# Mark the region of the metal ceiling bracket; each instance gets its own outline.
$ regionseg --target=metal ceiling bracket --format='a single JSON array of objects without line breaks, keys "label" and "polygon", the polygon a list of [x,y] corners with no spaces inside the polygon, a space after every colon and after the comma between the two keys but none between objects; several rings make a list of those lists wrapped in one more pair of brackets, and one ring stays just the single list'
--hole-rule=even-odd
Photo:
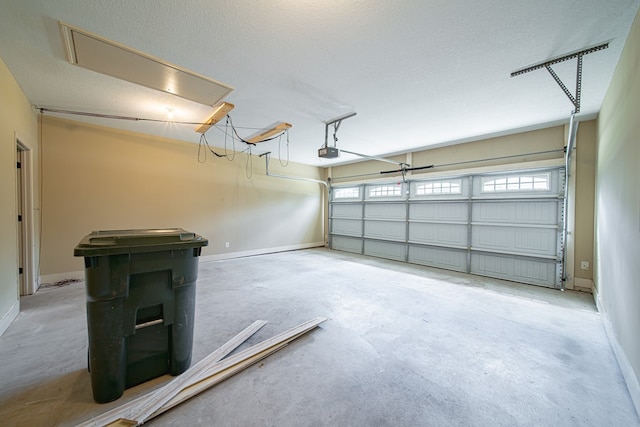
[{"label": "metal ceiling bracket", "polygon": [[342,121],[348,118],[355,116],[358,113],[354,112],[351,112],[335,118],[324,122],[325,124],[325,142],[323,148],[328,148],[328,142],[329,126],[333,125],[334,129],[333,134],[333,144],[334,150],[345,153],[354,155],[371,160],[381,161],[398,165],[402,168],[410,167],[410,165],[406,163],[389,159],[382,157],[375,156],[371,156],[354,152],[341,149],[337,149],[337,143],[338,139],[336,135]]},{"label": "metal ceiling bracket", "polygon": [[357,113],[353,111],[352,113],[348,113],[330,120],[324,122],[325,124],[325,142],[324,147],[328,147],[328,130],[330,125],[334,125],[334,134],[333,132],[334,140],[334,147],[336,146],[337,140],[336,134],[341,124],[342,120],[355,116]]},{"label": "metal ceiling bracket", "polygon": [[[546,61],[512,72],[511,77],[518,76],[538,69],[545,68],[551,75],[575,107],[574,113],[580,113],[581,90],[582,68],[584,55],[608,48],[609,42],[588,48],[562,56]],[[569,60],[574,58],[577,59],[576,69],[576,84],[575,97],[552,68],[552,65]]]}]

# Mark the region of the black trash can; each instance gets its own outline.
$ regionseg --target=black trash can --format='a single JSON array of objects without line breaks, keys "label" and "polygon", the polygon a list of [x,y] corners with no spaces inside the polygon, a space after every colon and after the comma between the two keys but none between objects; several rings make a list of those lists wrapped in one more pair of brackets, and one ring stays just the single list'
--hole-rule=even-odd
[{"label": "black trash can", "polygon": [[74,255],[84,257],[89,351],[89,366],[94,401],[104,403],[118,399],[125,389],[165,374],[178,375],[185,371],[191,363],[195,305],[195,287],[198,271],[198,260],[202,247],[208,245],[208,241],[200,236],[178,228],[166,229],[152,229],[95,231],[84,237],[74,250]]}]

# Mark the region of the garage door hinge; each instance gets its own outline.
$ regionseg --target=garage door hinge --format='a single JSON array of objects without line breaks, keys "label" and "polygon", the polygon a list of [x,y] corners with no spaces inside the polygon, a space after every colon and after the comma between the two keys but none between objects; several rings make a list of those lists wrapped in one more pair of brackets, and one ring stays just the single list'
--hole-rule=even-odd
[{"label": "garage door hinge", "polygon": [[23,269],[21,266],[19,269],[19,274],[23,274]]},{"label": "garage door hinge", "polygon": [[17,168],[20,169],[21,167],[21,162],[17,162]]},{"label": "garage door hinge", "polygon": [[22,220],[22,215],[18,215],[18,222],[21,222]]}]

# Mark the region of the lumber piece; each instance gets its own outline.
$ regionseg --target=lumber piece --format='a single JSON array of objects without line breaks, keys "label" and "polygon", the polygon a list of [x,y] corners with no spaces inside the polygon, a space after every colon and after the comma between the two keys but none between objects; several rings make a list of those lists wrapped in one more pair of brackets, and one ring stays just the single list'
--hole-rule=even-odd
[{"label": "lumber piece", "polygon": [[169,401],[167,402],[147,419],[150,420],[202,392],[214,386],[247,368],[260,361],[288,345],[288,343],[282,343],[254,355],[235,365],[216,373],[202,380],[187,387],[181,391]]},{"label": "lumber piece", "polygon": [[[209,365],[214,364],[222,359],[247,339],[242,340],[234,338],[206,357],[184,373],[177,377],[165,386],[151,393],[145,405],[137,407],[138,411],[134,413],[131,419],[136,420],[142,423],[149,415],[159,408],[181,390],[198,378],[201,371],[208,371]],[[243,333],[252,335],[265,325],[267,321],[257,321],[246,329]]]},{"label": "lumber piece", "polygon": [[[265,325],[266,321],[258,320],[233,337],[213,352],[184,373],[178,376],[161,388],[153,392],[142,395],[128,402],[78,425],[79,427],[112,426],[123,426],[125,422],[134,423],[129,425],[137,425],[140,423],[131,415],[139,412],[141,407],[145,407],[150,404],[150,400],[154,397],[156,391],[169,387],[174,382],[182,384],[181,377],[186,375],[193,376],[194,367],[196,372],[201,369],[205,369],[208,364],[214,363],[222,359],[243,343]],[[181,387],[176,387],[175,393],[179,392]]]},{"label": "lumber piece", "polygon": [[139,422],[145,422],[161,414],[196,395],[208,389],[241,371],[272,354],[286,346],[291,342],[315,328],[328,319],[321,317],[317,317],[300,325],[255,345],[235,355],[214,364],[200,379],[184,389],[170,400],[160,407],[157,411],[151,412],[143,419],[138,419]]}]

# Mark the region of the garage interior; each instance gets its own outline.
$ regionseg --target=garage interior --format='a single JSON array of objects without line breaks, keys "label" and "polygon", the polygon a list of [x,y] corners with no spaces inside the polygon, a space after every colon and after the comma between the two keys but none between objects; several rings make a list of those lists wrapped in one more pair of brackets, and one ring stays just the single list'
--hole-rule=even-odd
[{"label": "garage interior", "polygon": [[[318,328],[254,366],[150,421],[149,425],[498,425],[637,425],[637,416],[590,294],[548,289],[319,248],[202,263],[198,286],[194,347],[194,362],[202,358],[256,319],[269,320],[268,324],[247,342],[247,346],[318,315],[329,319]],[[24,313],[5,334],[0,349],[4,361],[0,369],[3,379],[3,419],[14,425],[78,425],[167,381],[168,375],[125,391],[124,398],[103,405],[92,401],[90,380],[86,370],[86,323],[84,309],[84,284],[80,282],[59,288],[44,288],[25,301]],[[46,342],[47,352],[37,351]]]},{"label": "garage interior", "polygon": [[[248,1],[213,6],[203,1],[94,5],[78,1],[3,2],[0,24],[0,146],[2,151],[0,272],[0,413],[3,425],[75,425],[169,381],[168,375],[127,390],[121,400],[102,405],[90,399],[83,260],[72,255],[76,244],[90,231],[182,227],[210,239],[200,258],[193,359],[198,361],[258,318],[270,322],[245,346],[319,315],[329,319],[312,332],[254,366],[151,421],[154,425],[547,425],[639,425],[640,315],[640,211],[638,130],[640,34],[637,0],[589,1],[580,6],[550,3],[504,7],[494,1],[484,4],[409,2],[401,6],[314,2],[259,4]],[[159,63],[221,92],[196,100],[175,82],[161,88],[81,64],[82,33]]]}]

